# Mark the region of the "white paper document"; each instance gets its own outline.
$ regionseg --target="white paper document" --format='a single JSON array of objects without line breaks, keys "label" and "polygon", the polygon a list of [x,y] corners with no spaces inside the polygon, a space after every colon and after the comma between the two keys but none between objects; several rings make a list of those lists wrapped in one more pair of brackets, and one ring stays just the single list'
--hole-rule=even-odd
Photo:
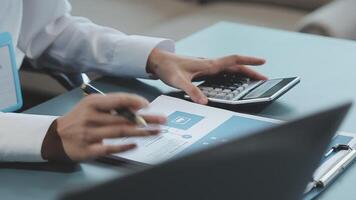
[{"label": "white paper document", "polygon": [[157,136],[115,139],[105,140],[105,143],[112,144],[123,144],[134,143],[138,146],[136,149],[123,153],[115,154],[115,156],[132,161],[148,164],[155,164],[166,160],[183,153],[197,150],[228,141],[229,139],[239,137],[257,130],[266,128],[280,122],[281,121],[234,112],[207,106],[201,105],[176,98],[162,95],[153,101],[150,105],[148,109],[142,111],[142,113],[148,114],[160,114],[168,117],[167,125],[161,126],[162,132]]}]

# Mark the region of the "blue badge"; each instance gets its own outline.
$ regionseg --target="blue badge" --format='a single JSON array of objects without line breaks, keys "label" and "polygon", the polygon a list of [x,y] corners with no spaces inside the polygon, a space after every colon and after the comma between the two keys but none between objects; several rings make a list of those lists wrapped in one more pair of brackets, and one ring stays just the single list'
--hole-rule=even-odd
[{"label": "blue badge", "polygon": [[4,33],[0,33],[0,111],[6,112],[10,112],[18,110],[22,107],[23,103],[19,78],[18,70],[16,62],[14,48],[12,42],[11,35],[6,32]]}]

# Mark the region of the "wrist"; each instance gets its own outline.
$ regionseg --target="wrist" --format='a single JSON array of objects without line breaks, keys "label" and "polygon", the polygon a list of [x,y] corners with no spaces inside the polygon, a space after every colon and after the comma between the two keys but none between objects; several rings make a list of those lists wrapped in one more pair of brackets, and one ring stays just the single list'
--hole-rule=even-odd
[{"label": "wrist", "polygon": [[146,68],[146,72],[155,76],[157,75],[157,71],[159,67],[159,62],[162,58],[163,53],[160,49],[156,48],[154,48],[150,54],[148,59]]},{"label": "wrist", "polygon": [[53,161],[57,161],[72,162],[72,161],[65,152],[63,144],[58,132],[58,127],[57,125],[58,119],[57,119],[52,122],[52,123],[49,128],[42,144],[41,151],[42,157],[44,160]]}]

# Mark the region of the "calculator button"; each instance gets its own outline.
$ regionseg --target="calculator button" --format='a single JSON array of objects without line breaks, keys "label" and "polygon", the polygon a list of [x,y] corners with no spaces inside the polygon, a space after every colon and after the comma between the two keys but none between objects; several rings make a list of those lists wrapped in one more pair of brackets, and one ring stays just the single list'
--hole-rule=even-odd
[{"label": "calculator button", "polygon": [[226,93],[221,92],[223,93],[219,93],[215,96],[217,97],[215,98],[224,99],[226,95]]},{"label": "calculator button", "polygon": [[217,92],[215,91],[211,91],[208,93],[208,97],[215,97],[217,94]]},{"label": "calculator button", "polygon": [[200,87],[200,89],[206,91],[210,91],[214,89],[211,87]]},{"label": "calculator button", "polygon": [[202,92],[203,91],[204,93],[204,91],[207,92],[211,91],[205,88],[200,88]]},{"label": "calculator button", "polygon": [[200,88],[202,92],[210,92],[210,91],[206,89],[202,89]]},{"label": "calculator button", "polygon": [[239,90],[235,90],[231,93],[235,96],[237,95],[241,92]]},{"label": "calculator button", "polygon": [[231,92],[230,94],[227,94],[225,98],[227,100],[231,100],[235,97],[234,96]]},{"label": "calculator button", "polygon": [[224,100],[232,102],[237,101],[244,96],[253,89],[263,83],[260,81],[256,81],[249,78],[239,76],[241,75],[221,75],[217,78],[209,79],[202,84],[198,86],[201,90],[209,99],[214,100]]},{"label": "calculator button", "polygon": [[203,90],[203,92],[202,90],[203,94],[207,96],[209,93],[209,91]]},{"label": "calculator button", "polygon": [[243,80],[244,83],[249,83],[250,81],[250,79],[248,78],[246,78],[244,79]]},{"label": "calculator button", "polygon": [[241,86],[242,87],[237,88],[237,91],[242,92],[245,88]]}]

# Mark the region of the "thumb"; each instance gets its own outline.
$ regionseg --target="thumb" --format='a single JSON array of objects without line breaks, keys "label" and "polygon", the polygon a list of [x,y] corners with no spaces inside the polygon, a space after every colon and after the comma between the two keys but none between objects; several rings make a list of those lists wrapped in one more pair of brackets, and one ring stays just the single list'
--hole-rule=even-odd
[{"label": "thumb", "polygon": [[208,99],[207,98],[200,89],[193,84],[189,81],[184,81],[186,82],[182,82],[181,89],[185,91],[190,97],[194,102],[202,104],[206,104],[208,103]]}]

